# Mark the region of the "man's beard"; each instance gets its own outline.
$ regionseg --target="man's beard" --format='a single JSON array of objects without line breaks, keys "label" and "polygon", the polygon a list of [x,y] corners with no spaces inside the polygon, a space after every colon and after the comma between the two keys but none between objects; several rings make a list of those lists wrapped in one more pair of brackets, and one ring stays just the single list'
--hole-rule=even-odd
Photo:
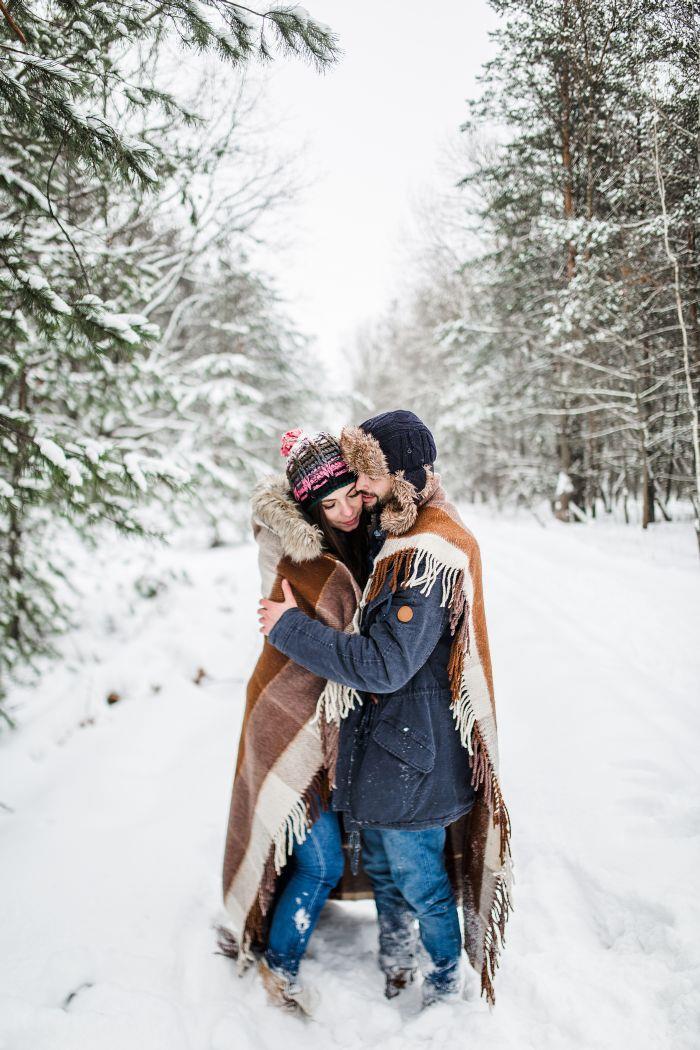
[{"label": "man's beard", "polygon": [[[375,510],[384,505],[389,497],[381,498],[373,493],[360,492],[363,497],[363,503],[366,508],[370,510]],[[371,502],[369,501],[365,502],[364,497],[371,497]]]}]

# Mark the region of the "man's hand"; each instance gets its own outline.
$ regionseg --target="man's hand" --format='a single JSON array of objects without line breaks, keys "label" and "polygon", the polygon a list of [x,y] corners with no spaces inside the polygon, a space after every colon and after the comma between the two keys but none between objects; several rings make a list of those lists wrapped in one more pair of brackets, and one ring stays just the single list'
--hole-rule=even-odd
[{"label": "man's hand", "polygon": [[267,636],[286,610],[298,607],[290,585],[286,579],[282,579],[281,583],[284,596],[283,602],[277,602],[264,598],[260,600],[258,611],[258,617],[260,624],[260,632]]}]

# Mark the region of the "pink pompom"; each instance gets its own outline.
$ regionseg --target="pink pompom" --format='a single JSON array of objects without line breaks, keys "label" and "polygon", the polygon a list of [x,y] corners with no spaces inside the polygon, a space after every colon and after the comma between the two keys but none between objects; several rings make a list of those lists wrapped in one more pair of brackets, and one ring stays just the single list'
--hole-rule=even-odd
[{"label": "pink pompom", "polygon": [[281,441],[280,449],[281,453],[284,457],[288,457],[294,445],[302,433],[302,429],[298,428],[289,431],[284,434]]}]

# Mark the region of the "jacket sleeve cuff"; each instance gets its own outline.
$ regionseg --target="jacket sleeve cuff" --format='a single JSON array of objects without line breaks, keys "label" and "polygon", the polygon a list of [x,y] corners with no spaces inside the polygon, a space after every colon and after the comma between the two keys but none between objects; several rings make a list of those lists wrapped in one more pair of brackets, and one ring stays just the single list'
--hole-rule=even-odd
[{"label": "jacket sleeve cuff", "polygon": [[285,651],[285,644],[297,627],[301,625],[300,621],[308,621],[309,617],[298,608],[292,608],[285,611],[269,633],[268,638],[269,642],[276,648],[284,653]]}]

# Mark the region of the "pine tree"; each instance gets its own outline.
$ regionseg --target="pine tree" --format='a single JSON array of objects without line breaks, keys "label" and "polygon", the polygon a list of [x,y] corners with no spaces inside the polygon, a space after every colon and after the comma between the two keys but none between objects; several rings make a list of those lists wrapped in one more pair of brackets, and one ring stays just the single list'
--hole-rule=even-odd
[{"label": "pine tree", "polygon": [[[484,188],[484,214],[497,245],[492,317],[497,331],[516,334],[511,344],[511,368],[529,376],[522,417],[532,414],[545,436],[555,422],[560,483],[556,510],[565,519],[595,512],[596,496],[631,489],[641,493],[643,525],[653,520],[656,504],[666,513],[660,486],[669,451],[668,408],[677,401],[678,325],[672,322],[668,266],[659,255],[658,212],[650,154],[654,108],[662,104],[671,126],[685,133],[669,135],[660,148],[677,178],[685,170],[685,200],[677,215],[679,240],[688,239],[698,175],[688,163],[688,143],[697,141],[697,117],[682,100],[691,82],[680,73],[697,44],[687,37],[684,47],[666,5],[647,0],[624,5],[567,0],[537,4],[509,1],[495,5],[507,20],[500,33],[501,53],[486,75],[488,87],[475,111],[475,120],[498,119],[512,134],[493,164],[479,167],[468,177]],[[698,290],[684,289],[685,300],[692,310]],[[690,447],[686,428],[683,457],[688,464]]]},{"label": "pine tree", "polygon": [[[437,426],[442,445],[463,457],[461,473],[479,479],[478,488],[502,499],[533,500],[547,495],[562,521],[584,520],[619,501],[628,515],[628,495],[640,504],[642,525],[671,516],[671,498],[689,499],[697,492],[697,396],[700,383],[700,347],[697,239],[698,193],[698,30],[692,2],[559,0],[492,0],[500,17],[496,57],[484,68],[482,93],[472,104],[464,129],[471,141],[469,170],[462,179],[464,226],[479,232],[462,256],[463,305],[454,314],[449,306],[425,349],[429,370],[450,377]],[[663,183],[666,208],[663,216],[659,191]],[[439,300],[441,276],[432,293]]]},{"label": "pine tree", "polygon": [[181,158],[158,129],[164,115],[173,135],[178,127],[196,128],[201,120],[153,82],[136,52],[141,44],[154,53],[174,35],[193,53],[210,51],[234,67],[281,52],[293,53],[322,66],[335,60],[335,37],[299,8],[273,8],[260,16],[227,1],[113,5],[87,0],[81,4],[66,2],[1,5],[0,36],[3,64],[0,74],[0,333],[3,349],[0,365],[0,701],[9,677],[52,651],[52,635],[66,624],[66,612],[56,595],[56,582],[66,568],[47,556],[56,527],[67,521],[87,538],[105,521],[128,533],[143,531],[142,502],[186,481],[184,470],[164,455],[157,412],[171,406],[168,369],[152,367],[151,353],[161,333],[149,316],[174,286],[167,256],[187,252],[172,229],[156,228],[147,204],[149,194],[156,199]]},{"label": "pine tree", "polygon": [[215,269],[199,275],[189,294],[196,294],[197,307],[181,320],[168,350],[170,391],[177,413],[171,417],[178,424],[172,435],[173,454],[191,471],[199,516],[209,524],[213,544],[248,522],[248,495],[255,481],[279,458],[279,436],[306,416],[315,400],[312,389],[312,371],[318,383],[319,368],[305,338],[285,318],[281,304],[268,279],[253,270],[245,257],[217,259]]}]

